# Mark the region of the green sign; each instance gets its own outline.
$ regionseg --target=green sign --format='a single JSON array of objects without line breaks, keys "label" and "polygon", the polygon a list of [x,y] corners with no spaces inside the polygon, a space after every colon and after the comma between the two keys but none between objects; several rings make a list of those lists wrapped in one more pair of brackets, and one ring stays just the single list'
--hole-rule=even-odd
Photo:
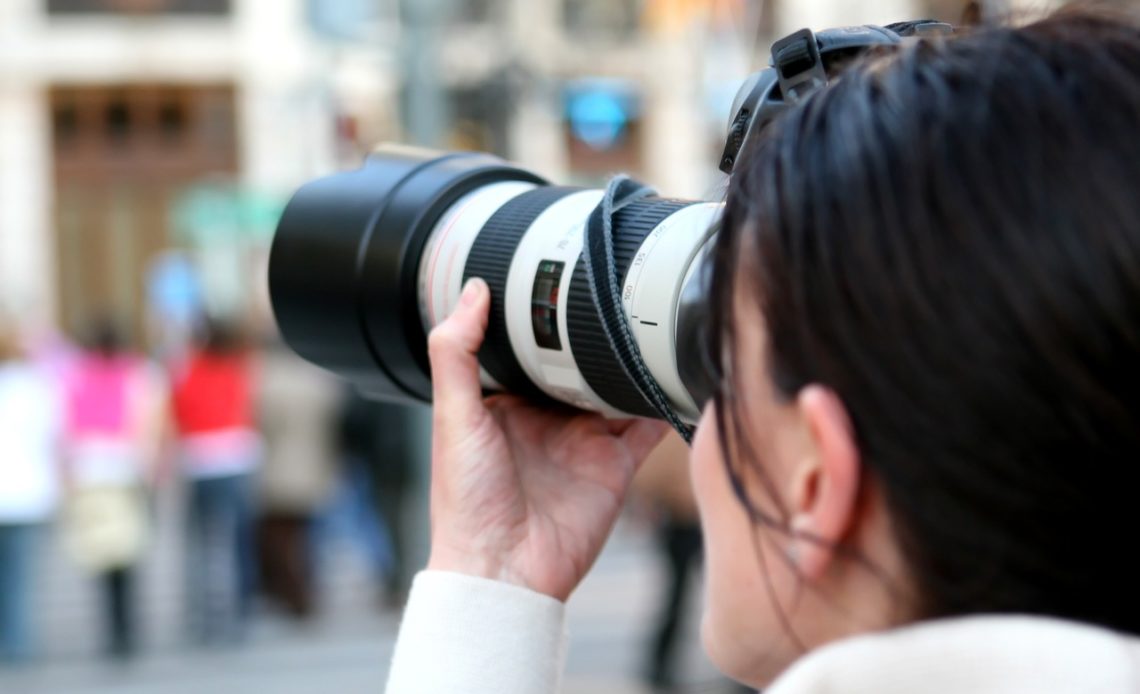
[{"label": "green sign", "polygon": [[287,201],[283,197],[222,185],[196,185],[184,192],[175,203],[172,215],[172,226],[178,237],[191,245],[205,247],[246,242],[269,243]]}]

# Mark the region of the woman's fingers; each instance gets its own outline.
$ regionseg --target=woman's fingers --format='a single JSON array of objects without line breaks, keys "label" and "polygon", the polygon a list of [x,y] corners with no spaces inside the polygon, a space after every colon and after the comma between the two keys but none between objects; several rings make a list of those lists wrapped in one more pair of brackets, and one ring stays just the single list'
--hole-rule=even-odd
[{"label": "woman's fingers", "polygon": [[[483,341],[487,326],[491,292],[483,279],[473,278],[464,286],[459,303],[454,312],[431,332],[428,342],[432,373],[433,401],[437,423],[453,431],[464,432],[468,426],[476,424],[487,412],[479,376],[478,351]],[[643,419],[632,420],[609,422],[607,427],[611,434],[620,438],[638,465],[669,430],[665,422]],[[519,405],[518,399],[503,397],[502,409],[509,410]]]},{"label": "woman's fingers", "polygon": [[669,425],[663,421],[644,419],[634,419],[629,421],[619,435],[635,462],[638,468],[670,429]]},{"label": "woman's fingers", "polygon": [[429,354],[432,372],[433,402],[437,419],[453,424],[472,423],[483,413],[483,400],[477,353],[483,341],[487,326],[491,292],[483,279],[473,278],[464,287],[458,306],[449,317],[432,330],[428,340]]}]

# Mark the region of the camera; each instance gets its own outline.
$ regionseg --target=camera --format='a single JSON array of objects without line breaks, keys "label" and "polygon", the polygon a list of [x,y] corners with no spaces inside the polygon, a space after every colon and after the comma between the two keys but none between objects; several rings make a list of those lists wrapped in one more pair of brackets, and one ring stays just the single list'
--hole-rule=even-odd
[{"label": "camera", "polygon": [[[553,400],[612,416],[661,417],[681,428],[695,421],[714,388],[703,338],[708,309],[706,259],[715,241],[721,203],[663,197],[629,179],[617,178],[604,190],[552,185],[534,173],[487,154],[432,151],[385,144],[374,151],[360,169],[324,177],[300,187],[285,208],[271,248],[269,271],[270,297],[283,338],[299,355],[344,377],[372,398],[430,402],[431,388],[426,335],[453,310],[466,279],[479,276],[488,282],[492,298],[487,336],[478,357],[485,389]],[[734,101],[719,169],[730,174],[749,145],[784,110],[823,87],[852,59],[874,47],[897,44],[908,37],[948,33],[950,26],[925,20],[898,24],[797,32],[773,44],[771,66],[747,78]]]}]

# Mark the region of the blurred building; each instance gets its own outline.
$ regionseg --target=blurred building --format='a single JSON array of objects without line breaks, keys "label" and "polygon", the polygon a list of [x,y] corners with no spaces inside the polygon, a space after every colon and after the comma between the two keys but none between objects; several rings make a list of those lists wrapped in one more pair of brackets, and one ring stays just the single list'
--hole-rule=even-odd
[{"label": "blurred building", "polygon": [[323,40],[304,2],[293,0],[6,0],[0,4],[0,264],[0,295],[18,311],[52,315],[58,324],[75,330],[93,312],[111,310],[134,317],[136,329],[142,326],[151,263],[164,249],[228,246],[260,242],[272,229],[274,210],[293,185],[336,164],[338,140],[356,119],[344,109],[355,103],[380,104],[363,115],[384,125],[383,105],[391,102],[381,51],[361,41]]},{"label": "blurred building", "polygon": [[[388,139],[442,147],[489,150],[520,161],[556,180],[595,184],[616,171],[630,171],[673,196],[718,195],[716,168],[731,99],[744,76],[765,63],[771,40],[794,29],[889,21],[926,15],[954,18],[967,3],[957,0],[309,0],[2,0],[0,18],[0,304],[72,331],[89,315],[109,309],[131,317],[140,334],[151,312],[187,313],[197,308],[240,313],[259,282],[249,260],[263,255],[280,208],[295,185],[320,173],[354,164],[373,142]],[[1023,0],[990,0],[989,11],[1015,6]]]}]

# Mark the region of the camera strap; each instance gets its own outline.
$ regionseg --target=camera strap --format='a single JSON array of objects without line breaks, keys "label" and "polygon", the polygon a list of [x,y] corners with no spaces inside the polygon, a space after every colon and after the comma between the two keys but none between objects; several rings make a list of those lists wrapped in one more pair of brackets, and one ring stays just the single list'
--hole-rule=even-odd
[{"label": "camera strap", "polygon": [[642,356],[621,306],[621,297],[614,251],[613,223],[614,215],[631,202],[656,194],[655,190],[622,174],[614,178],[607,185],[603,199],[591,214],[586,224],[583,251],[587,280],[594,306],[608,342],[621,367],[643,396],[662,417],[670,423],[687,443],[691,443],[693,431],[674,410],[663,390],[651,373]]}]

